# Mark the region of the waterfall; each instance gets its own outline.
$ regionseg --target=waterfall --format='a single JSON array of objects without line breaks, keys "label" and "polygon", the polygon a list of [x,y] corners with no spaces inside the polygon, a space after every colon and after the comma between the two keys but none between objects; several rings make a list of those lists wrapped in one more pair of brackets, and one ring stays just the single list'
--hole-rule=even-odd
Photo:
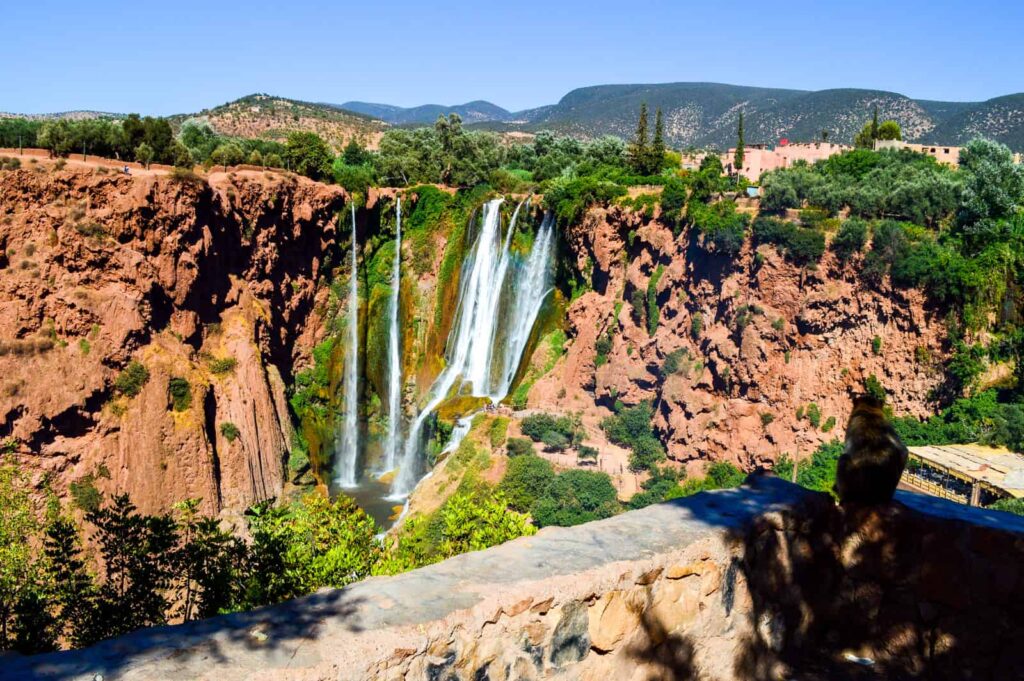
[{"label": "waterfall", "polygon": [[532,249],[521,274],[516,283],[515,293],[516,301],[512,308],[512,314],[504,348],[503,371],[496,392],[496,401],[502,399],[507,395],[518,369],[531,334],[534,324],[548,294],[552,291],[551,278],[551,255],[554,244],[554,217],[549,211],[544,216]]},{"label": "waterfall", "polygon": [[348,304],[348,320],[349,342],[346,354],[344,381],[344,416],[342,430],[336,439],[338,461],[336,482],[342,487],[352,488],[358,484],[357,469],[359,440],[358,427],[358,387],[359,374],[358,369],[359,345],[358,322],[359,309],[358,292],[357,246],[355,206],[352,202],[351,207],[351,265]]},{"label": "waterfall", "polygon": [[396,230],[395,253],[392,264],[391,291],[389,306],[389,345],[388,410],[388,428],[384,456],[383,471],[390,471],[394,469],[399,457],[401,418],[401,393],[402,387],[400,345],[399,312],[401,272],[401,198],[398,196],[396,208]]},{"label": "waterfall", "polygon": [[455,320],[446,348],[446,365],[428,391],[426,404],[413,421],[406,438],[401,464],[393,486],[395,497],[406,496],[415,485],[424,467],[421,452],[423,428],[427,420],[458,384],[460,393],[489,398],[494,404],[504,398],[517,369],[533,324],[549,290],[550,266],[553,249],[553,221],[546,215],[525,266],[520,268],[517,258],[510,250],[513,233],[522,203],[517,206],[504,239],[501,234],[500,209],[503,199],[493,199],[483,206],[479,234],[463,265]]}]

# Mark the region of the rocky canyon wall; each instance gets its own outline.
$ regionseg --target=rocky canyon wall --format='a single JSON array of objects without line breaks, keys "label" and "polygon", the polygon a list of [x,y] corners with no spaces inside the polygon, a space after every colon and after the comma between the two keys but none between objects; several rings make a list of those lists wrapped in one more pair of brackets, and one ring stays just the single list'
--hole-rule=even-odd
[{"label": "rocky canyon wall", "polygon": [[[208,182],[194,177],[138,172],[131,177],[85,168],[40,167],[0,174],[0,442],[40,484],[64,495],[71,487],[108,493],[129,492],[142,510],[153,513],[187,497],[202,497],[206,512],[236,511],[282,492],[291,433],[284,387],[319,335],[328,293],[321,277],[334,254],[335,216],[346,200],[342,190],[289,175],[247,171],[211,174]],[[133,359],[145,365],[149,379],[125,393],[114,382]]]},{"label": "rocky canyon wall", "polygon": [[[943,316],[928,309],[922,292],[866,286],[857,277],[859,262],[839,262],[830,251],[813,270],[788,263],[772,245],[755,246],[749,238],[736,258],[707,252],[696,234],[684,229],[678,236],[659,219],[624,207],[591,208],[583,220],[566,228],[564,236],[569,255],[591,289],[574,300],[568,310],[566,354],[548,375],[536,383],[529,396],[530,407],[589,413],[595,423],[617,400],[628,406],[647,400],[655,407],[655,429],[666,443],[670,458],[680,461],[727,460],[747,470],[771,463],[783,454],[808,455],[821,443],[840,435],[850,408],[850,392],[863,390],[864,380],[873,374],[889,392],[889,401],[897,415],[925,416],[935,412],[930,393],[943,382],[941,363],[948,353]],[[660,315],[654,334],[648,332],[646,309],[655,300]],[[821,416],[816,427],[805,414],[813,403]],[[599,339],[610,341],[610,350],[599,358]],[[666,370],[666,359],[675,352],[676,371]],[[639,294],[640,314],[633,310],[633,297]]]}]

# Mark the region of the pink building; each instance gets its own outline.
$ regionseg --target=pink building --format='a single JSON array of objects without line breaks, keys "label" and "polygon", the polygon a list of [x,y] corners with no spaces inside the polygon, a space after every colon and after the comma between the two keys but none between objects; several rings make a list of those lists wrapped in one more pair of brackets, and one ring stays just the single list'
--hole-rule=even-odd
[{"label": "pink building", "polygon": [[[836,144],[828,142],[790,143],[784,139],[773,149],[769,149],[764,145],[750,145],[745,148],[743,168],[738,172],[751,182],[757,182],[764,172],[788,167],[798,161],[804,161],[810,164],[853,149],[848,145]],[[720,158],[727,173],[735,172],[733,165],[736,148],[732,148]]]}]

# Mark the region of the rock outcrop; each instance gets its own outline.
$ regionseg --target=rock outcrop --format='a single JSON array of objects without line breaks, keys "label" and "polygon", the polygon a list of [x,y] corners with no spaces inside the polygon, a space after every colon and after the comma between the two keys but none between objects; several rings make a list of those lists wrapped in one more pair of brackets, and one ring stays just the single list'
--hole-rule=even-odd
[{"label": "rock outcrop", "polygon": [[844,513],[827,497],[773,478],[755,476],[739,489],[702,494],[572,528],[546,528],[536,535],[393,577],[369,579],[342,590],[328,590],[270,608],[172,627],[144,630],[85,650],[3,661],[0,679],[104,678],[110,681],[162,679],[412,679],[460,681],[530,679],[824,679],[855,678],[1006,679],[1024,676],[1024,641],[1019,623],[1024,613],[1024,520],[901,491],[891,505]]},{"label": "rock outcrop", "polygon": [[[0,439],[24,467],[62,495],[73,483],[108,493],[127,492],[144,512],[161,511],[187,497],[202,497],[206,512],[237,511],[282,492],[291,432],[284,387],[319,335],[327,292],[321,276],[334,248],[335,216],[346,200],[342,190],[285,174],[250,171],[211,174],[209,179],[141,173],[128,177],[98,169],[44,169],[43,165],[0,175]],[[114,381],[133,359],[145,365],[149,377],[133,396],[115,390]],[[173,378],[178,391],[186,380],[186,396],[174,406],[169,387]]]},{"label": "rock outcrop", "polygon": [[[944,321],[927,308],[922,292],[868,287],[857,278],[857,263],[838,262],[830,251],[813,271],[790,264],[772,246],[747,244],[736,258],[709,253],[689,230],[675,237],[668,226],[632,210],[616,207],[591,209],[580,223],[566,228],[565,240],[579,270],[590,277],[591,289],[572,302],[567,313],[570,342],[566,356],[530,391],[530,407],[605,412],[618,400],[628,406],[647,400],[655,406],[655,427],[675,461],[726,460],[748,470],[769,464],[783,454],[808,456],[820,443],[835,438],[849,414],[851,391],[861,391],[865,379],[873,374],[887,390],[895,413],[925,417],[935,411],[929,397],[942,380],[941,362],[947,353]],[[646,307],[652,295],[661,312],[653,336],[647,329]],[[613,343],[604,363],[596,362],[596,342],[604,335]],[[818,426],[801,417],[813,403],[820,414]],[[664,371],[666,358],[674,352],[678,367],[675,372]],[[642,303],[639,316],[632,307],[635,293]]]}]

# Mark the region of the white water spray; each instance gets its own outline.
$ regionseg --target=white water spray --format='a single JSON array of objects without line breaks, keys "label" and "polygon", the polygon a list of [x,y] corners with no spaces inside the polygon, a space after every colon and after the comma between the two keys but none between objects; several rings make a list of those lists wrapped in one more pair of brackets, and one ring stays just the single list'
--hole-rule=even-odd
[{"label": "white water spray", "polygon": [[[426,404],[410,426],[397,476],[392,489],[395,497],[403,497],[413,489],[425,466],[420,452],[423,427],[436,408],[459,386],[458,393],[489,398],[494,404],[504,398],[516,372],[532,327],[545,297],[550,290],[550,266],[553,249],[553,221],[546,215],[525,267],[521,269],[514,261],[510,248],[515,225],[522,202],[516,209],[504,240],[501,236],[500,207],[503,199],[495,199],[484,205],[480,230],[472,249],[464,262],[455,322],[447,344],[447,363],[428,391]],[[505,281],[515,263],[515,278]],[[454,432],[449,447],[457,444]]]},{"label": "white water spray", "polygon": [[348,317],[349,345],[346,353],[344,381],[344,416],[342,430],[336,437],[338,458],[336,483],[343,488],[355,487],[358,483],[357,471],[359,442],[358,425],[358,385],[359,375],[358,366],[359,348],[358,317],[359,313],[356,224],[354,202],[351,206],[351,265],[348,304]]},{"label": "white water spray", "polygon": [[399,317],[401,271],[401,198],[398,196],[396,207],[396,230],[395,253],[392,264],[391,291],[389,306],[390,323],[389,336],[389,357],[388,404],[388,428],[384,456],[383,471],[393,470],[400,456],[401,415],[401,394],[402,388]]}]

